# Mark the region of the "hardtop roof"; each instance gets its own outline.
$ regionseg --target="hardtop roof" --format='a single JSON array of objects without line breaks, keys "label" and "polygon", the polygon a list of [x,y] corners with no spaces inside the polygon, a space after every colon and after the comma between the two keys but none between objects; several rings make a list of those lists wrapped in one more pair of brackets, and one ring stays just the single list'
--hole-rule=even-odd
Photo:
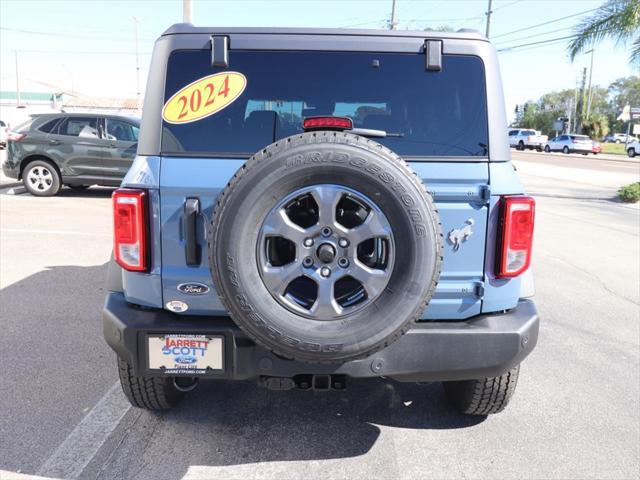
[{"label": "hardtop roof", "polygon": [[265,27],[197,27],[190,23],[176,23],[163,32],[162,36],[188,34],[247,34],[270,35],[300,35],[333,36],[349,36],[399,37],[437,38],[482,41],[489,42],[481,33],[473,29],[460,29],[455,32],[447,32],[404,30],[362,29],[332,28],[297,28]]}]

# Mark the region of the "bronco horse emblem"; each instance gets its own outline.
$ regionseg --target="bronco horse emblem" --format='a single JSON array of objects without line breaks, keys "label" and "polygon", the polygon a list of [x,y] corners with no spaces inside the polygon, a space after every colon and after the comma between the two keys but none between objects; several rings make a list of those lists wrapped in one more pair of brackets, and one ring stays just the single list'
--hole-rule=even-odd
[{"label": "bronco horse emblem", "polygon": [[456,251],[458,250],[462,242],[466,241],[473,233],[472,228],[473,223],[474,225],[474,220],[470,218],[471,219],[466,220],[465,224],[462,228],[454,229],[448,234],[448,238],[449,242],[453,245],[453,250]]}]

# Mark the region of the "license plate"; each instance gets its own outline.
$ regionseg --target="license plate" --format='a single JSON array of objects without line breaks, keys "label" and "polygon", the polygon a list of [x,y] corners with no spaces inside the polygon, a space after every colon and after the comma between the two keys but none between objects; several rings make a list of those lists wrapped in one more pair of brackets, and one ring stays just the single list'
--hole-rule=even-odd
[{"label": "license plate", "polygon": [[223,370],[223,337],[206,335],[177,335],[170,335],[148,336],[148,363],[149,369],[160,369],[169,374],[183,373],[192,374],[202,374],[212,370]]}]

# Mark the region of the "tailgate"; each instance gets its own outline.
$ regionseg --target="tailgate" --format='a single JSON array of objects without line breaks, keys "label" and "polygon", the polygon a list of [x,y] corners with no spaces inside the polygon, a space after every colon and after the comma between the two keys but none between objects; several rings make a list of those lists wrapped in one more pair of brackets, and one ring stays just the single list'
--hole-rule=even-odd
[{"label": "tailgate", "polygon": [[[224,314],[225,310],[215,291],[209,267],[206,234],[216,198],[244,160],[183,157],[163,157],[160,184],[160,204],[163,304],[177,299],[188,304],[190,314],[209,315]],[[488,164],[484,162],[473,163],[459,162],[412,162],[411,166],[423,180],[436,202],[440,215],[444,237],[444,257],[443,268],[437,290],[422,318],[427,319],[463,319],[480,313],[482,295],[488,203]],[[196,265],[187,265],[185,250],[185,228],[184,215],[187,199],[198,199],[201,213],[197,218],[196,229],[201,261]],[[205,285],[210,291],[201,294],[185,293],[177,287],[189,283]],[[456,248],[456,237],[459,241]]]}]

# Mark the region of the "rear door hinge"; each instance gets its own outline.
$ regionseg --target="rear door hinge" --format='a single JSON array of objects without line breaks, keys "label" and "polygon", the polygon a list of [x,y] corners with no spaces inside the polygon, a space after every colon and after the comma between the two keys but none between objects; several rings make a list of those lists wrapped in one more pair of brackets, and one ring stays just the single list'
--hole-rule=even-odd
[{"label": "rear door hinge", "polygon": [[491,189],[489,185],[482,185],[480,189],[480,197],[483,201],[484,203],[488,203],[490,199],[491,195]]},{"label": "rear door hinge", "polygon": [[479,299],[483,299],[485,290],[484,286],[484,282],[480,281],[476,281],[475,283],[474,281],[474,296]]},{"label": "rear door hinge", "polygon": [[217,67],[221,67],[225,68],[229,66],[228,49],[229,51],[229,37],[220,35],[212,35],[210,38],[211,43],[212,59],[212,66]]},{"label": "rear door hinge", "polygon": [[427,71],[442,71],[442,52],[443,44],[442,40],[427,39],[424,43],[425,53],[425,66]]}]

